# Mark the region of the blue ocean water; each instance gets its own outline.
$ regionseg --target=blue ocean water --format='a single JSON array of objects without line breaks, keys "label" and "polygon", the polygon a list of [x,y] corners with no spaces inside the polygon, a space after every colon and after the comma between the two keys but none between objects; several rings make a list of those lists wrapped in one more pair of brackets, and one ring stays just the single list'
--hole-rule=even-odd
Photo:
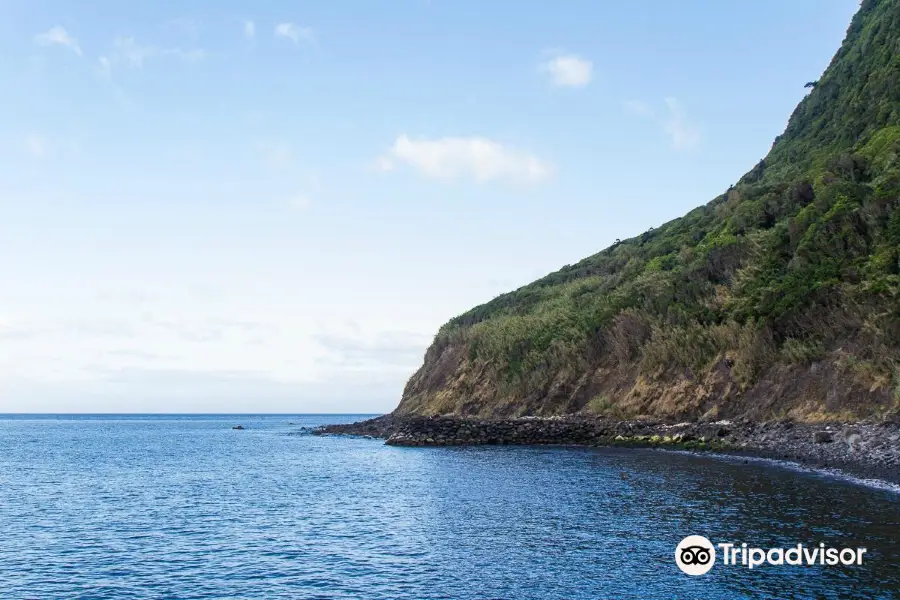
[{"label": "blue ocean water", "polygon": [[[447,599],[750,598],[889,598],[900,591],[900,496],[894,491],[860,486],[831,477],[709,457],[645,450],[526,447],[393,448],[371,439],[311,436],[302,427],[357,420],[360,416],[0,416],[0,598],[276,598]],[[862,566],[766,566],[753,570],[716,564],[709,574],[693,578],[680,572],[674,562],[675,545],[688,534],[763,547],[814,545],[867,547]]]}]

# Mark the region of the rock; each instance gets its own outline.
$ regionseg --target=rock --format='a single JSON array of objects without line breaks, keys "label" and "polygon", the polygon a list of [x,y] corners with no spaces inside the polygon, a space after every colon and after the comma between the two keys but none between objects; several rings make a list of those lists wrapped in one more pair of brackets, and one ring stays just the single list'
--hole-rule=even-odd
[{"label": "rock", "polygon": [[245,427],[239,424],[232,427],[233,430],[244,430],[245,428]]},{"label": "rock", "polygon": [[840,434],[844,439],[848,438],[851,435],[856,434],[860,434],[860,428],[853,426],[847,426],[843,428]]},{"label": "rock", "polygon": [[[334,424],[313,429],[313,433],[333,433],[371,436],[383,439],[391,446],[434,446],[498,444],[565,444],[599,446],[669,446],[677,444],[688,450],[718,450],[739,449],[750,454],[797,461],[816,466],[843,464],[843,468],[854,469],[865,474],[900,472],[900,424],[844,423],[817,424],[776,421],[761,423],[734,420],[729,427],[720,422],[702,422],[673,425],[640,420],[625,421],[576,417],[558,418],[529,417],[505,419],[485,419],[473,417],[395,417],[388,415],[355,424]],[[889,480],[895,480],[897,475],[890,475]]]},{"label": "rock", "polygon": [[813,435],[813,441],[818,444],[825,443],[829,443],[833,441],[832,434],[828,431],[816,431]]}]

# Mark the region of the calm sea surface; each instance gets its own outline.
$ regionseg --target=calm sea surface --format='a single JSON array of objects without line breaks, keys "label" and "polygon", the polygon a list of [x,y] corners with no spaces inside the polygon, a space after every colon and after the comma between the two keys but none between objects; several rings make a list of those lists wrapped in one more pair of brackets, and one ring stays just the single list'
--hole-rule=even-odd
[{"label": "calm sea surface", "polygon": [[[0,416],[0,598],[272,598],[449,599],[746,598],[883,598],[900,597],[900,496],[895,490],[870,488],[831,477],[759,464],[656,451],[525,447],[436,448],[391,448],[376,440],[310,436],[301,427],[358,419],[347,416]],[[689,578],[674,566],[674,547],[687,534],[769,548],[808,545],[867,547],[863,566],[765,566],[752,571],[716,564],[708,575]]]}]

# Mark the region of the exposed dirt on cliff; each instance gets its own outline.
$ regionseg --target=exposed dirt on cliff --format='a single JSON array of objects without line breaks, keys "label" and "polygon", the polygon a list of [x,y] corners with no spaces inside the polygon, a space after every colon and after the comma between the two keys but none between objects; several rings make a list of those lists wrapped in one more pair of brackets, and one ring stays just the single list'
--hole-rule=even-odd
[{"label": "exposed dirt on cliff", "polygon": [[586,365],[582,372],[564,371],[548,377],[543,385],[535,387],[511,383],[490,364],[469,359],[465,347],[447,346],[438,353],[430,352],[425,363],[409,380],[400,403],[395,412],[399,415],[463,415],[485,418],[492,417],[543,416],[577,414],[673,420],[690,420],[713,417],[726,418],[744,417],[759,420],[790,418],[803,421],[878,419],[897,414],[899,404],[896,392],[888,384],[876,385],[838,350],[817,361],[801,365],[775,364],[765,369],[752,386],[744,390],[733,372],[733,361],[724,355],[698,377],[674,369],[651,377],[641,375],[638,363]]}]

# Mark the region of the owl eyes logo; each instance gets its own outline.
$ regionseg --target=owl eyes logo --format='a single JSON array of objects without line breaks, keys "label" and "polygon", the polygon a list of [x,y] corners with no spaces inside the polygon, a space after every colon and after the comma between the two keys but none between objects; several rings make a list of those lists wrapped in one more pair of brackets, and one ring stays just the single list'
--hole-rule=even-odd
[{"label": "owl eyes logo", "polygon": [[711,569],[715,562],[715,553],[713,545],[708,539],[702,536],[692,535],[683,539],[676,548],[675,553],[676,565],[685,573],[693,576],[705,574]]},{"label": "owl eyes logo", "polygon": [[712,557],[710,549],[699,546],[692,546],[681,549],[680,560],[684,565],[704,565],[709,562]]}]

